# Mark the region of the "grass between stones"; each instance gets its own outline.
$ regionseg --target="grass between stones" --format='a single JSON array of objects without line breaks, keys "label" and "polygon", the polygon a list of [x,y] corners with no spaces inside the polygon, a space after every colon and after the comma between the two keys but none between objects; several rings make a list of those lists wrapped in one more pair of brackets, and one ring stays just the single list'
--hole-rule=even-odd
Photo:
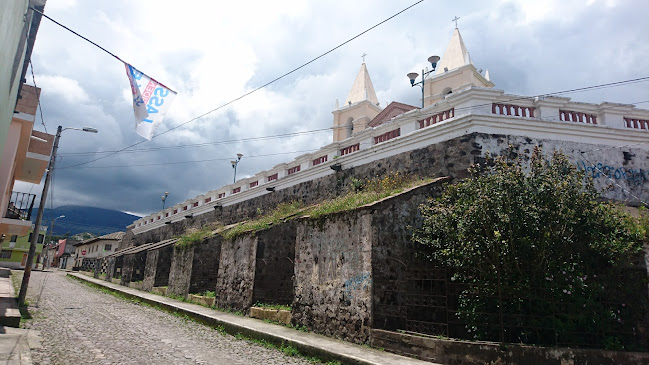
[{"label": "grass between stones", "polygon": [[[325,361],[318,357],[306,355],[294,346],[284,342],[277,344],[261,338],[256,338],[240,332],[233,333],[229,332],[225,325],[216,325],[202,321],[185,313],[174,311],[162,306],[149,303],[140,299],[129,296],[119,292],[114,291],[102,286],[84,280],[73,276],[66,276],[70,280],[74,280],[99,291],[116,297],[129,302],[140,305],[145,306],[169,313],[182,319],[210,327],[223,336],[230,334],[234,336],[237,340],[244,340],[250,343],[270,349],[278,350],[287,356],[296,356],[304,359],[314,364],[337,365],[342,364],[338,361]],[[223,310],[218,310],[236,314],[243,313]]]}]

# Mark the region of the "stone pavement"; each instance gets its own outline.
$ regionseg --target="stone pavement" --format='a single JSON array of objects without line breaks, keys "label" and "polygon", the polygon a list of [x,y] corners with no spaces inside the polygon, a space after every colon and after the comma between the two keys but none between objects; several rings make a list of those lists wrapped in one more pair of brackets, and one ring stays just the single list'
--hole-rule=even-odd
[{"label": "stone pavement", "polygon": [[7,365],[32,365],[32,350],[37,350],[41,348],[41,340],[38,331],[8,327],[4,327],[0,326],[0,363]]},{"label": "stone pavement", "polygon": [[[307,333],[286,327],[267,323],[260,320],[217,311],[201,306],[184,302],[107,282],[76,273],[68,273],[77,278],[100,285],[108,289],[167,309],[176,312],[185,314],[206,323],[224,326],[229,333],[242,333],[254,338],[260,338],[277,343],[281,342],[291,344],[304,353],[319,356],[323,358],[339,360],[344,364],[365,364],[372,365],[387,364],[391,365],[398,364],[409,365],[430,364],[430,363],[393,354],[311,333]],[[246,360],[246,364],[256,363],[253,360]],[[266,364],[271,363],[265,359],[262,363]],[[173,340],[175,342],[180,337],[176,336]]]},{"label": "stone pavement", "polygon": [[154,308],[119,298],[90,287],[72,278],[67,278],[63,271],[32,272],[28,296],[30,304],[29,311],[33,318],[22,324],[27,328],[39,331],[42,339],[42,348],[32,349],[33,364],[157,364],[225,364],[229,365],[266,364],[276,365],[283,364],[298,365],[311,363],[305,359],[287,356],[275,349],[269,349],[219,332],[212,328]]}]

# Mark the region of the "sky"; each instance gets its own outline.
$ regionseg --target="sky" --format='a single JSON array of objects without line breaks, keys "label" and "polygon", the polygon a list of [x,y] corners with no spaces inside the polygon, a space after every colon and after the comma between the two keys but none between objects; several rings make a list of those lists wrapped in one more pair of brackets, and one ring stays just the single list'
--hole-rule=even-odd
[{"label": "sky", "polygon": [[[496,88],[515,95],[536,95],[649,76],[649,5],[640,1],[592,0],[515,1],[511,0],[440,1],[426,0],[303,68],[238,101],[147,142],[136,133],[129,83],[123,63],[43,17],[32,55],[35,84],[41,88],[43,120],[48,133],[55,133],[57,127],[96,127],[98,135],[68,129],[62,134],[48,206],[85,205],[145,215],[161,210],[163,192],[169,192],[166,207],[231,183],[234,174],[230,162],[239,152],[244,155],[237,168],[237,179],[248,177],[332,142],[331,129],[281,138],[246,140],[252,138],[331,128],[336,100],[344,101],[361,66],[363,55],[382,108],[393,101],[419,106],[420,89],[411,88],[406,73],[426,68],[429,55],[442,56],[455,27],[454,16],[459,17],[458,28],[477,68],[488,69]],[[178,93],[157,133],[166,131],[214,109],[257,88],[307,62],[415,3],[417,0],[293,1],[207,1],[47,0],[45,14],[90,39]],[[649,109],[649,82],[564,95],[581,102],[639,103],[638,108]],[[141,141],[139,145],[120,153],[76,167],[68,167],[86,162]],[[17,182],[14,190],[39,192],[43,186]],[[38,115],[35,130],[45,130]],[[178,147],[209,142],[205,147]],[[28,72],[28,83],[34,85]]]}]

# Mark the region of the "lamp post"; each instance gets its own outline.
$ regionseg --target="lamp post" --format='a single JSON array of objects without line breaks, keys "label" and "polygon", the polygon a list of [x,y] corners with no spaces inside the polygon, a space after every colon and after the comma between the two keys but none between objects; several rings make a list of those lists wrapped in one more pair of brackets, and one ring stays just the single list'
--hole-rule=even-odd
[{"label": "lamp post", "polygon": [[422,110],[424,107],[424,93],[425,79],[430,73],[434,72],[437,66],[437,62],[440,60],[440,56],[430,56],[427,61],[431,63],[432,69],[430,71],[422,69],[422,81],[415,83],[416,78],[419,76],[418,73],[414,72],[407,74],[408,78],[410,79],[411,87],[418,85],[422,88]]},{"label": "lamp post", "polygon": [[162,207],[163,211],[165,208],[165,204],[167,196],[168,198],[169,192],[165,192],[163,196],[161,196],[162,203]]},{"label": "lamp post", "polygon": [[93,133],[98,133],[97,129],[89,127],[77,128],[64,128],[59,125],[53,144],[51,156],[47,166],[44,185],[41,197],[37,217],[34,226],[34,233],[30,245],[18,299],[18,303],[21,307],[24,303],[28,287],[31,272],[31,268],[35,253],[38,237],[38,233],[40,229],[43,213],[46,205],[47,193],[50,185],[51,173],[55,164],[56,154],[61,134],[65,130],[78,130]]},{"label": "lamp post", "polygon": [[237,160],[232,160],[231,163],[234,170],[234,174],[233,183],[236,183],[236,172],[237,166],[239,162],[243,156],[242,154],[238,153],[237,156]]}]

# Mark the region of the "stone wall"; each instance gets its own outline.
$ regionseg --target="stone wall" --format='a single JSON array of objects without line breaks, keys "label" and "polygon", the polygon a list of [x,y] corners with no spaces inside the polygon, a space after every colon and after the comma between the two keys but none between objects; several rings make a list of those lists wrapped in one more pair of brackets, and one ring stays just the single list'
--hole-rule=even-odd
[{"label": "stone wall", "polygon": [[402,153],[359,166],[349,168],[337,173],[302,183],[203,214],[135,235],[130,227],[122,241],[122,248],[149,242],[155,242],[181,235],[190,227],[199,228],[213,222],[228,224],[256,217],[258,207],[271,207],[283,202],[300,201],[307,205],[337,196],[348,191],[348,186],[351,178],[365,179],[393,172],[435,177],[449,176],[453,179],[461,179],[468,176],[467,169],[472,163],[482,160],[485,153],[499,154],[511,144],[518,154],[531,153],[535,145],[542,146],[547,153],[553,150],[560,150],[567,154],[577,167],[594,177],[596,185],[601,188],[612,187],[604,194],[607,198],[624,201],[628,204],[639,204],[638,198],[645,201],[649,200],[649,193],[645,187],[649,182],[649,153],[643,149],[628,147],[614,147],[562,141],[533,139],[525,137],[479,133],[473,133],[419,149]]},{"label": "stone wall", "polygon": [[216,287],[216,298],[215,303],[217,307],[243,311],[247,312],[252,304],[257,244],[257,237],[253,234],[246,234],[230,240],[223,240],[221,248],[221,257]]},{"label": "stone wall", "polygon": [[142,290],[151,291],[154,286],[155,277],[158,266],[159,250],[149,250],[147,252],[143,283],[142,284]]},{"label": "stone wall", "polygon": [[169,295],[175,295],[185,297],[188,295],[189,291],[191,276],[191,266],[192,264],[194,251],[193,246],[180,246],[173,245],[173,253],[171,263],[168,286],[167,293]]},{"label": "stone wall", "polygon": [[445,285],[446,277],[444,270],[436,270],[426,258],[424,247],[411,241],[413,229],[421,227],[422,219],[419,209],[419,205],[426,202],[427,198],[440,196],[442,192],[442,181],[403,194],[398,197],[373,206],[372,224],[374,228],[372,240],[373,319],[372,327],[393,330],[407,330],[426,333],[447,334],[431,326],[430,322],[447,322],[438,317],[446,315]]},{"label": "stone wall", "polygon": [[382,159],[363,165],[349,168],[331,175],[305,182],[251,199],[190,218],[162,226],[162,227],[134,235],[130,226],[127,230],[127,234],[122,239],[122,248],[158,241],[182,235],[189,228],[201,228],[213,222],[229,224],[256,217],[258,213],[257,207],[273,207],[284,202],[299,201],[307,205],[313,204],[323,200],[333,198],[349,191],[349,185],[352,178],[365,179],[396,172],[425,176],[452,176],[459,179],[468,176],[466,169],[482,155],[481,145],[475,143],[476,133],[433,145]]},{"label": "stone wall", "polygon": [[163,286],[167,286],[169,281],[169,277],[173,252],[173,245],[168,245],[161,248],[147,251],[145,272],[142,286],[142,290],[151,291],[153,287]]},{"label": "stone wall", "polygon": [[219,234],[198,244],[194,245],[194,250],[191,271],[189,293],[196,294],[215,290],[220,263],[222,238]]},{"label": "stone wall", "polygon": [[257,243],[253,298],[252,303],[291,305],[294,297],[294,268],[296,237],[296,221],[289,221],[257,233]]},{"label": "stone wall", "polygon": [[369,339],[371,320],[372,291],[371,262],[371,213],[366,209],[339,213],[320,219],[300,219],[297,226],[295,265],[295,298],[293,304],[293,320],[295,324],[304,326],[317,332],[355,342],[364,343]]}]

